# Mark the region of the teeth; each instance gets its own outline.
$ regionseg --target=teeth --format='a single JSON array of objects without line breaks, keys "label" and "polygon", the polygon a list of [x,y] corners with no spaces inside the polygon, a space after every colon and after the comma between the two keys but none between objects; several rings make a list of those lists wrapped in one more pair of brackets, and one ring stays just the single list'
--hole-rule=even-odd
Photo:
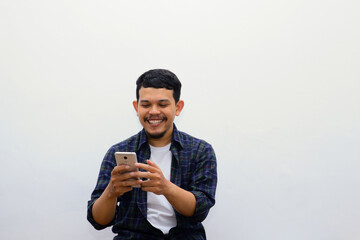
[{"label": "teeth", "polygon": [[149,120],[149,123],[152,124],[157,124],[162,122],[162,120]]}]

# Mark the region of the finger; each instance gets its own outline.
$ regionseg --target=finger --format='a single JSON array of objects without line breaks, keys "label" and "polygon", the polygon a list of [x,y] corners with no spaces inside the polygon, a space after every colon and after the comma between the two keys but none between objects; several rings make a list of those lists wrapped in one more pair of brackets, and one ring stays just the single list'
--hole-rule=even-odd
[{"label": "finger", "polygon": [[137,171],[136,172],[132,172],[131,171],[130,176],[140,178],[152,179],[153,178],[153,174],[151,172],[147,172]]},{"label": "finger", "polygon": [[[147,171],[151,172],[155,172],[157,168],[148,164],[138,163],[136,163],[135,166],[144,170]],[[148,159],[147,161],[149,161]]]},{"label": "finger", "polygon": [[130,180],[123,181],[123,185],[126,187],[131,187],[136,185],[140,185],[142,182],[142,180],[138,179],[134,179],[133,181],[132,179]]},{"label": "finger", "polygon": [[124,189],[128,189],[130,186],[130,188],[135,185],[138,185],[142,183],[142,181],[138,179],[130,179],[126,180],[117,182],[114,184],[113,185],[115,189],[119,189],[120,191],[124,191]]},{"label": "finger", "polygon": [[112,175],[115,174],[120,174],[129,170],[130,168],[130,166],[126,165],[122,165],[118,166],[114,167],[114,168],[111,173]]},{"label": "finger", "polygon": [[146,162],[154,163],[152,165],[141,163],[135,163],[135,167],[137,167],[149,172],[155,172],[159,169],[160,169],[155,163],[149,160],[146,160]]},{"label": "finger", "polygon": [[134,172],[126,172],[124,173],[124,172],[122,173],[113,175],[112,178],[115,182],[118,182],[127,181],[131,179],[137,179],[137,176],[134,176],[132,173]]},{"label": "finger", "polygon": [[159,168],[155,162],[148,160],[147,161],[148,165],[153,166],[151,167]]},{"label": "finger", "polygon": [[153,187],[154,185],[154,181],[153,181],[149,179],[145,180],[143,180],[141,184],[142,187]]},{"label": "finger", "polygon": [[127,170],[129,170],[129,166],[125,166],[125,165],[123,166],[119,166],[115,167],[111,173],[111,180],[113,183],[118,182],[124,181],[133,177],[129,174],[132,173]]}]

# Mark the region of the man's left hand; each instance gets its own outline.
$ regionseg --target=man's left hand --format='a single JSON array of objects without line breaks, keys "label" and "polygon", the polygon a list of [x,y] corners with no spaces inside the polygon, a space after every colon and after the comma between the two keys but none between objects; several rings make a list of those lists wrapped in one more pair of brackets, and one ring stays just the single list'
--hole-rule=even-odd
[{"label": "man's left hand", "polygon": [[160,168],[153,161],[147,160],[147,164],[140,163],[136,163],[135,166],[146,171],[146,172],[139,171],[137,172],[132,172],[131,174],[135,177],[143,178],[148,179],[143,181],[142,180],[141,186],[143,191],[152,192],[158,195],[164,195],[168,194],[171,190],[171,186],[173,185],[170,181],[165,178]]}]

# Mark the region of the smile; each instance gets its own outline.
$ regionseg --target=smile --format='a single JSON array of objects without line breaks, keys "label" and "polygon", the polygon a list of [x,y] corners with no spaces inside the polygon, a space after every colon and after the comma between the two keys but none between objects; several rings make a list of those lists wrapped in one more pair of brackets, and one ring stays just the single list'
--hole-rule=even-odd
[{"label": "smile", "polygon": [[162,122],[164,120],[149,120],[147,121],[151,124],[158,124]]}]

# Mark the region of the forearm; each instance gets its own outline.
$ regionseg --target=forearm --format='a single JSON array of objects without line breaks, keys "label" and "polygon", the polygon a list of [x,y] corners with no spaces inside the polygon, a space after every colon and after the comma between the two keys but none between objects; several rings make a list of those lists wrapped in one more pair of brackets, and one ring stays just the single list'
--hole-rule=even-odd
[{"label": "forearm", "polygon": [[170,182],[169,183],[169,189],[168,193],[164,194],[164,195],[172,206],[181,214],[188,217],[193,216],[195,211],[196,205],[196,199],[194,195],[190,192],[185,190]]},{"label": "forearm", "polygon": [[102,225],[106,225],[110,223],[113,219],[115,215],[117,201],[117,197],[110,193],[109,186],[107,186],[107,187],[102,194],[95,202],[93,205],[92,210],[92,214],[94,219],[98,224]]}]

